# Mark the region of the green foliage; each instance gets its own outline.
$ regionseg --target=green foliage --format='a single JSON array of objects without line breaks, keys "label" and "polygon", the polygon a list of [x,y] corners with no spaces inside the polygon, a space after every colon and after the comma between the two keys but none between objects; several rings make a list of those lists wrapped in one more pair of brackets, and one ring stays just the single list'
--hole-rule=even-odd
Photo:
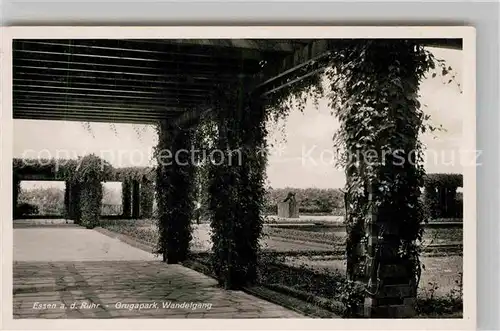
[{"label": "green foliage", "polygon": [[18,200],[20,204],[24,203],[28,203],[37,206],[38,211],[37,214],[46,215],[62,215],[64,212],[64,193],[61,189],[54,187],[50,187],[48,188],[37,188],[29,190],[21,190]]},{"label": "green foliage", "polygon": [[[349,205],[346,221],[348,236],[346,249],[347,257],[347,270],[350,280],[356,281],[364,278],[356,273],[356,266],[361,263],[357,246],[361,244],[370,252],[367,236],[377,236],[383,247],[398,252],[398,256],[378,258],[384,260],[380,262],[407,265],[409,275],[415,275],[415,279],[409,279],[417,292],[420,248],[414,243],[422,238],[423,232],[424,209],[419,198],[424,174],[422,163],[422,149],[417,135],[425,129],[424,116],[417,98],[419,82],[427,71],[434,65],[430,54],[413,42],[384,40],[355,43],[335,55],[341,62],[330,71],[332,95],[330,105],[339,119],[341,126],[334,139],[337,147],[345,153],[341,164],[346,167],[347,181],[346,189]],[[377,232],[366,232],[365,227],[373,213],[377,216],[379,228]],[[368,152],[373,150],[375,158],[368,158]]]},{"label": "green foliage", "polygon": [[429,282],[428,288],[424,293],[424,295],[420,296],[417,301],[417,310],[419,315],[432,316],[447,315],[463,311],[463,276],[461,272],[458,280],[455,281],[455,285],[445,296],[437,296],[436,292],[439,288],[438,284],[434,282]]},{"label": "green foliage", "polygon": [[16,214],[19,218],[28,216],[32,215],[36,215],[39,214],[39,209],[37,205],[32,203],[26,202],[22,202],[17,205],[16,210]]},{"label": "green foliage", "polygon": [[[20,177],[34,174],[62,180],[67,180],[72,179],[81,163],[82,157],[77,158],[79,159],[29,159],[13,158],[13,172],[16,176]],[[150,167],[132,167],[114,168],[107,162],[106,169],[106,176],[105,181],[122,181],[128,179],[142,180],[145,175],[148,180],[154,181],[155,169]]]},{"label": "green foliage", "polygon": [[[399,261],[385,261],[385,263],[403,263],[407,265],[409,274],[414,276],[412,282],[416,291],[420,274],[419,247],[416,243],[423,237],[422,221],[427,220],[420,193],[424,178],[422,146],[418,139],[419,133],[437,130],[428,124],[429,116],[424,114],[418,99],[418,89],[421,79],[438,64],[441,76],[446,76],[451,70],[416,41],[406,40],[346,40],[344,45],[330,54],[329,67],[326,72],[327,89],[319,75],[277,94],[271,102],[271,107],[278,118],[285,117],[293,107],[294,100],[304,105],[308,98],[316,102],[321,97],[328,95],[332,112],[340,121],[340,128],[333,138],[334,146],[342,155],[339,165],[345,168],[347,177],[346,198],[348,204],[346,222],[348,235],[346,251],[347,255],[347,271],[350,280],[356,281],[355,266],[360,263],[357,247],[364,244],[370,253],[367,239],[369,235],[379,237],[383,245],[397,252]],[[374,213],[380,226],[377,232],[367,233],[365,227]]]},{"label": "green foliage", "polygon": [[347,318],[360,315],[359,309],[362,307],[366,293],[364,284],[351,280],[347,280],[340,284],[340,300],[344,305],[344,310],[342,315]]},{"label": "green foliage", "polygon": [[114,168],[112,172],[108,181],[118,181],[131,180],[135,180],[144,181],[142,180],[154,181],[156,173],[154,168],[148,167],[123,167],[121,168]]},{"label": "green foliage", "polygon": [[463,174],[448,174],[434,173],[432,174],[427,174],[425,177],[425,186],[429,186],[428,185],[451,188],[463,187]]},{"label": "green foliage", "polygon": [[155,226],[151,226],[151,224],[141,224],[141,222],[136,220],[121,220],[117,221],[109,220],[101,220],[101,227],[120,234],[126,235],[146,245],[151,246],[151,252],[155,253],[154,246],[158,243],[159,237],[159,233]]},{"label": "green foliage", "polygon": [[80,216],[79,223],[88,228],[93,228],[98,226],[101,212],[101,206],[103,190],[102,186],[102,182],[106,180],[112,171],[111,165],[93,154],[83,157],[80,161],[79,166],[74,174],[73,180],[79,184],[81,188],[80,197]]},{"label": "green foliage", "polygon": [[140,192],[141,196],[140,197],[140,204],[141,218],[151,218],[153,215],[153,203],[155,192],[154,182],[149,178],[147,176],[143,176],[141,183]]},{"label": "green foliage", "polygon": [[216,135],[211,137],[213,147],[224,154],[223,163],[208,162],[207,176],[209,200],[209,213],[212,230],[213,253],[212,265],[220,284],[226,288],[238,288],[255,281],[257,272],[257,260],[259,249],[259,238],[261,234],[263,219],[261,212],[264,206],[264,188],[266,159],[262,152],[266,148],[265,143],[266,130],[265,126],[266,112],[260,101],[247,93],[244,84],[239,86],[227,87],[219,87],[214,98],[212,119],[217,129]]},{"label": "green foliage", "polygon": [[[66,181],[67,187],[64,197],[64,203],[65,209],[62,213],[67,217],[79,223],[83,222],[87,227],[94,227],[98,223],[97,219],[101,213],[101,200],[103,193],[101,182],[112,181],[124,181],[126,186],[132,180],[139,180],[151,183],[155,177],[154,169],[146,167],[113,168],[109,163],[94,155],[89,155],[70,160],[64,159],[13,159],[13,172],[14,184],[13,191],[14,205],[17,200],[20,188],[20,181],[23,177],[32,175],[45,176],[49,179],[57,179]],[[142,201],[146,205],[152,205],[153,189],[146,189]],[[126,201],[127,195],[123,193],[123,210],[130,210],[130,203]],[[43,202],[44,207],[48,205]]]},{"label": "green foliage", "polygon": [[[268,111],[252,96],[245,94],[245,84],[214,87],[215,93],[212,103],[211,120],[217,129],[210,136],[210,143],[220,151],[226,151],[226,161],[231,151],[241,151],[242,162],[236,165],[208,163],[200,179],[207,183],[208,191],[204,193],[199,190],[200,199],[208,196],[208,212],[213,230],[213,262],[214,271],[221,284],[228,288],[237,288],[253,281],[257,273],[258,240],[262,227],[262,212],[265,202],[264,180],[265,158],[260,152],[265,149],[266,119],[284,119],[292,109],[299,108],[302,112],[308,100],[317,103],[320,97],[328,96],[333,114],[340,120],[340,128],[333,140],[335,147],[345,156],[338,164],[345,167],[347,176],[346,195],[348,205],[346,218],[347,234],[347,271],[350,281],[356,281],[358,277],[354,271],[360,257],[356,248],[361,245],[368,248],[367,236],[379,237],[382,247],[399,253],[392,257],[384,256],[384,263],[404,265],[408,267],[409,281],[417,288],[420,270],[418,241],[422,239],[425,213],[419,193],[424,181],[422,146],[418,139],[419,134],[437,129],[428,124],[429,116],[424,114],[418,100],[418,90],[421,79],[431,70],[437,68],[441,76],[449,75],[451,70],[414,40],[345,40],[343,45],[335,49],[325,61],[329,64],[324,76],[321,70],[312,75],[310,66],[301,67],[296,77],[308,74],[307,78],[297,81],[292,77],[287,78],[288,87],[276,91],[268,101]],[[192,210],[191,192],[195,184],[192,167],[160,166],[157,172],[157,190],[160,234],[159,249],[175,262],[185,257],[190,236],[189,226]],[[168,147],[185,146],[189,134],[167,133],[170,128],[161,128],[160,133],[160,146],[166,142]],[[356,311],[358,291],[353,287],[345,290],[351,311]],[[366,229],[372,215],[376,215],[380,226],[368,233]],[[376,152],[376,160],[366,160],[367,151]],[[374,259],[379,247],[370,253]],[[320,201],[315,201],[322,208],[328,208]]]},{"label": "green foliage", "polygon": [[177,263],[185,260],[189,251],[189,245],[192,238],[191,227],[194,206],[195,182],[194,177],[195,167],[188,153],[178,153],[179,150],[189,150],[193,140],[193,129],[173,128],[163,121],[158,127],[159,141],[155,152],[158,162],[156,177],[156,189],[158,209],[158,227],[160,233],[157,252],[163,254],[163,259],[169,263]]},{"label": "green foliage", "polygon": [[35,174],[63,180],[71,178],[77,166],[78,160],[56,159],[29,159],[13,158],[13,172],[19,179],[26,175],[30,175]]}]

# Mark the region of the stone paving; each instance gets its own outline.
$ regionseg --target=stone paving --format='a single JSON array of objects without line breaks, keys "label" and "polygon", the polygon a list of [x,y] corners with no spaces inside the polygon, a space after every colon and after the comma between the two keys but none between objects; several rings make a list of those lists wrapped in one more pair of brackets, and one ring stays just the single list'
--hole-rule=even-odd
[{"label": "stone paving", "polygon": [[306,318],[302,315],[240,291],[229,291],[218,288],[215,280],[195,271],[179,265],[168,265],[160,261],[153,255],[91,230],[76,227],[60,228],[42,228],[14,229],[13,304],[14,318]]}]

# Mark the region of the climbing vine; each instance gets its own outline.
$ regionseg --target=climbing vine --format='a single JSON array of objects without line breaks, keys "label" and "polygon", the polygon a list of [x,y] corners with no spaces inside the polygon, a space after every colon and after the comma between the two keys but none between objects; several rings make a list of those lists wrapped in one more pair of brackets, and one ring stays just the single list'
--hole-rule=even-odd
[{"label": "climbing vine", "polygon": [[159,141],[154,153],[158,161],[156,180],[156,189],[158,208],[158,226],[160,236],[156,252],[163,254],[163,260],[169,263],[177,263],[186,259],[189,251],[190,242],[192,238],[191,227],[194,205],[195,183],[194,179],[195,165],[187,151],[191,150],[193,137],[193,128],[174,128],[162,121],[159,126]]},{"label": "climbing vine", "polygon": [[220,284],[226,288],[239,288],[255,281],[257,277],[257,264],[259,249],[259,238],[261,234],[263,219],[261,212],[264,206],[264,199],[266,131],[265,123],[266,113],[261,101],[250,93],[241,80],[240,84],[233,87],[219,86],[213,100],[213,115],[212,120],[217,129],[212,131],[213,150],[219,151],[219,157],[213,158],[207,163],[208,209],[212,230],[212,266]]},{"label": "climbing vine", "polygon": [[[380,284],[379,266],[398,265],[404,268],[400,281],[412,285],[412,295],[416,294],[420,276],[419,245],[423,232],[422,222],[426,220],[419,189],[424,185],[423,147],[418,135],[434,129],[419,102],[419,85],[425,75],[451,77],[447,83],[457,82],[453,70],[415,40],[393,40],[346,40],[327,56],[325,69],[307,73],[310,68],[303,67],[296,77],[289,77],[282,85],[287,87],[266,94],[266,110],[257,96],[248,93],[248,86],[241,80],[239,85],[216,86],[210,116],[211,127],[200,131],[211,139],[204,141],[213,150],[218,150],[222,162],[207,161],[200,169],[199,181],[206,182],[208,190],[204,193],[199,189],[198,195],[207,197],[208,211],[213,232],[213,266],[220,283],[227,288],[237,288],[255,280],[258,251],[258,238],[261,232],[266,158],[265,123],[268,118],[275,120],[285,119],[294,108],[303,111],[309,99],[317,105],[321,98],[328,98],[332,114],[340,121],[340,128],[333,138],[333,146],[340,154],[338,165],[345,169],[347,181],[346,185],[347,273],[350,281],[363,283],[363,295],[376,297]],[[156,179],[160,235],[159,250],[169,262],[175,263],[186,257],[191,236],[190,227],[195,189],[194,164],[183,167],[174,164],[167,166],[158,166]],[[161,125],[157,155],[166,149],[174,151],[200,140],[192,136],[189,130],[169,127]],[[241,158],[237,164],[228,164],[236,151]],[[352,314],[360,313],[356,304],[349,304]],[[351,301],[358,300],[360,296],[352,290]],[[374,260],[378,265],[367,263]]]},{"label": "climbing vine", "polygon": [[140,195],[141,193],[140,200],[140,204],[141,218],[145,218],[147,219],[152,218],[153,214],[153,198],[155,194],[155,190],[154,183],[148,176],[144,175],[141,182]]},{"label": "climbing vine", "polygon": [[102,189],[102,182],[106,181],[113,177],[114,170],[110,164],[93,154],[70,160],[46,159],[13,159],[13,170],[14,176],[18,181],[26,175],[40,175],[65,181],[66,182],[65,203],[66,208],[65,215],[88,228],[93,228],[98,224],[101,211]]},{"label": "climbing vine", "polygon": [[[332,83],[331,106],[341,123],[334,141],[344,150],[343,161],[348,179],[346,190],[349,201],[348,214],[346,218],[348,237],[346,249],[348,277],[352,280],[365,280],[366,274],[355,269],[359,264],[363,265],[363,250],[371,258],[378,259],[380,264],[407,264],[407,276],[416,289],[419,270],[419,247],[414,243],[422,238],[424,215],[419,196],[424,174],[422,154],[418,136],[423,127],[424,115],[417,100],[418,86],[422,77],[433,64],[431,57],[422,47],[406,41],[369,41],[362,44],[353,45],[345,50],[342,59],[347,65],[333,67],[329,73]],[[376,237],[380,242],[378,247],[370,247],[370,237]],[[377,228],[369,230],[372,215],[376,216]],[[379,282],[377,274],[369,276],[369,282]],[[384,256],[377,256],[384,246]],[[411,279],[410,275],[415,275],[415,280]]]},{"label": "climbing vine", "polygon": [[204,219],[209,219],[210,217],[208,208],[210,197],[208,185],[208,178],[210,171],[210,155],[215,149],[215,144],[217,139],[218,133],[217,125],[215,121],[213,112],[206,112],[201,115],[197,128],[194,133],[193,142],[194,148],[200,152],[196,160],[195,189],[195,199],[199,206],[196,217],[197,216],[199,220]]},{"label": "climbing vine", "polygon": [[81,159],[80,164],[75,173],[75,179],[77,183],[81,185],[80,200],[80,218],[79,223],[88,228],[93,228],[98,226],[101,212],[102,192],[102,182],[106,180],[111,172],[111,166],[105,161],[92,154],[86,156]]},{"label": "climbing vine", "polygon": [[[374,272],[368,274],[367,257],[378,260],[381,264],[400,263],[406,267],[406,276],[416,293],[420,276],[419,248],[418,243],[423,233],[422,222],[426,220],[420,192],[424,176],[422,145],[418,139],[420,133],[437,130],[429,123],[430,117],[423,112],[418,99],[419,83],[427,73],[432,72],[432,77],[451,75],[447,83],[456,82],[452,69],[415,41],[403,40],[360,40],[349,41],[330,54],[326,71],[274,96],[268,101],[275,118],[286,117],[297,102],[303,105],[307,99],[312,99],[316,104],[319,97],[327,97],[332,113],[340,121],[340,128],[333,138],[334,147],[339,153],[338,165],[345,169],[347,179],[346,190],[347,206],[346,225],[348,234],[346,249],[348,278],[352,281],[368,282],[365,291],[372,294],[373,284],[379,282],[376,267]],[[360,304],[358,294],[350,290],[350,310],[354,315],[359,310],[353,302]],[[379,244],[370,244],[369,237],[378,238]],[[319,76],[326,77],[327,87]],[[376,226],[369,225],[374,221]]]}]

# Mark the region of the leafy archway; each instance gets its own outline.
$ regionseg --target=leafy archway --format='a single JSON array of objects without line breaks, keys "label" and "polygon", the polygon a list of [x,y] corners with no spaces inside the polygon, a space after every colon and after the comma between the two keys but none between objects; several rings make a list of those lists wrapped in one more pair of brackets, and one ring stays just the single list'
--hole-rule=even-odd
[{"label": "leafy archway", "polygon": [[[334,137],[334,146],[343,154],[338,164],[344,167],[347,180],[346,186],[347,212],[345,221],[348,235],[346,245],[347,275],[352,287],[347,296],[346,303],[351,316],[412,316],[420,276],[419,245],[423,232],[423,222],[427,220],[420,197],[420,189],[423,185],[424,175],[422,146],[418,138],[420,133],[436,129],[428,122],[429,116],[425,115],[418,100],[419,85],[424,75],[437,66],[437,70],[432,75],[448,75],[451,70],[442,60],[438,60],[415,40],[365,40],[360,41],[346,41],[344,45],[331,54],[324,76],[316,75],[286,91],[281,91],[272,102],[276,116],[286,116],[291,110],[290,104],[300,109],[309,97],[317,102],[319,97],[327,97],[333,114],[340,121],[340,128]],[[324,77],[329,85],[325,88],[323,81]],[[394,292],[388,295],[388,287]],[[448,84],[454,80],[453,74]]]},{"label": "leafy archway", "polygon": [[[418,101],[419,84],[424,76],[434,69],[433,75],[449,76],[451,69],[442,61],[437,59],[416,40],[344,40],[331,52],[323,71],[307,74],[307,78],[290,78],[285,87],[263,96],[261,91],[252,90],[249,83],[240,81],[239,85],[215,86],[211,111],[201,118],[201,122],[211,121],[218,130],[201,130],[214,144],[208,149],[219,149],[221,157],[227,161],[238,150],[241,162],[236,164],[206,162],[204,185],[208,188],[209,214],[213,231],[213,266],[221,284],[228,288],[238,288],[255,280],[259,247],[258,240],[264,222],[261,216],[266,162],[265,123],[267,118],[285,118],[292,109],[303,109],[307,100],[317,101],[321,98],[328,98],[332,112],[340,121],[340,128],[334,138],[334,147],[339,149],[343,156],[339,163],[345,169],[347,181],[346,188],[347,207],[346,224],[348,235],[346,251],[348,278],[353,286],[345,302],[352,316],[413,316],[414,303],[420,275],[419,248],[425,217],[420,195],[425,173],[422,163],[422,147],[418,135],[432,128]],[[174,263],[186,257],[190,238],[189,221],[193,206],[194,164],[192,160],[188,170],[173,166],[159,166],[157,174],[157,191],[160,213],[160,248]],[[190,129],[161,126],[159,147],[178,149],[192,142],[193,137],[187,135]],[[175,227],[173,211],[183,219]],[[175,204],[176,197],[183,197],[183,204]],[[452,74],[449,84],[455,79]]]}]

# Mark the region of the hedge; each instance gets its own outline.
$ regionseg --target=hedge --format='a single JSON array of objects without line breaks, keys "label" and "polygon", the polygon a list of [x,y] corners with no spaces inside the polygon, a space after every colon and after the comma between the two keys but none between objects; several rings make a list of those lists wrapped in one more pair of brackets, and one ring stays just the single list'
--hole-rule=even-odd
[{"label": "hedge", "polygon": [[423,200],[426,207],[428,217],[432,219],[441,218],[461,218],[463,215],[463,201],[457,194],[457,188],[463,186],[463,176],[460,174],[428,174],[424,180],[424,191]]}]

